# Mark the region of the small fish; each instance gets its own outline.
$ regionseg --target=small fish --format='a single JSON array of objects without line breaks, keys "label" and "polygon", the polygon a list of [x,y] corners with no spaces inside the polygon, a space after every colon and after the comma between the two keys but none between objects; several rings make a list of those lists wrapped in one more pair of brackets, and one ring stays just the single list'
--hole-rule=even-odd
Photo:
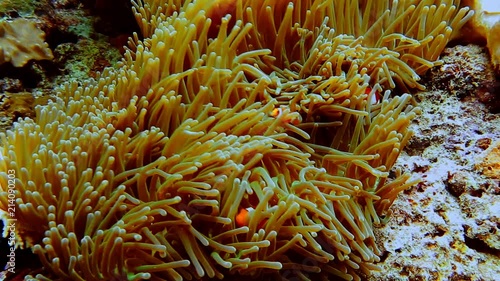
[{"label": "small fish", "polygon": [[236,216],[235,219],[237,227],[248,226],[250,220],[250,216],[252,215],[255,210],[251,207],[247,207],[249,208],[241,208],[239,212]]},{"label": "small fish", "polygon": [[280,107],[273,109],[269,116],[279,119],[281,118],[283,122],[289,124],[296,125],[300,124],[301,120],[300,115],[297,113],[291,113],[289,109],[288,111],[286,106],[280,106]]},{"label": "small fish", "polygon": [[[376,90],[375,90],[373,95],[370,97],[370,101],[369,101],[371,105],[375,105],[379,103],[381,99],[381,97],[380,93]],[[373,89],[371,87],[367,87],[365,90],[365,93],[367,96],[367,100],[369,96]]]},{"label": "small fish", "polygon": [[[254,214],[255,210],[255,209],[251,207],[246,207],[248,208],[241,208],[235,218],[236,225],[239,227],[248,226],[252,215]],[[258,224],[257,229],[262,229],[267,221],[267,219],[264,219]]]}]

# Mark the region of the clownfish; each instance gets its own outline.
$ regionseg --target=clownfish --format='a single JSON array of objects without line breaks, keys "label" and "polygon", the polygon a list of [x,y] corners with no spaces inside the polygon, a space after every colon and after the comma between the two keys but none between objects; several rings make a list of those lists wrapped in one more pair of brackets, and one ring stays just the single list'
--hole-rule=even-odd
[{"label": "clownfish", "polygon": [[[246,207],[248,208],[241,208],[235,218],[235,222],[238,227],[248,226],[250,221],[251,216],[255,213],[255,209],[251,207]],[[267,221],[267,219],[264,219],[258,224],[257,229],[259,229],[263,228],[263,227]]]},{"label": "clownfish", "polygon": [[[300,118],[289,113],[285,116],[283,116],[283,122],[288,124],[297,125],[301,122]],[[270,114],[271,117],[277,118],[281,118],[284,113],[285,115],[285,108],[284,106],[280,106],[280,107],[273,109],[273,110]]]},{"label": "clownfish", "polygon": [[235,221],[237,226],[240,227],[244,226],[248,226],[250,220],[250,216],[252,215],[255,210],[251,207],[247,207],[249,208],[241,208],[237,215],[236,214]]},{"label": "clownfish", "polygon": [[[371,96],[370,101],[369,101],[371,105],[375,105],[379,103],[381,99],[381,97],[380,93],[376,90],[375,90],[373,95]],[[366,99],[368,99],[368,97],[372,91],[373,89],[369,87],[368,86],[365,90],[365,95],[366,93],[367,97]]]}]

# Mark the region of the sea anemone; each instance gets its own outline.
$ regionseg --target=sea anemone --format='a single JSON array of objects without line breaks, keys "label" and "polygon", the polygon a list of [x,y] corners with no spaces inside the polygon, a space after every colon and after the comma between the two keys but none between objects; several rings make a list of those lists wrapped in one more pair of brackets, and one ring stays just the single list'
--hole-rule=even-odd
[{"label": "sea anemone", "polygon": [[[18,245],[32,248],[44,266],[30,277],[42,280],[191,280],[233,278],[328,280],[338,277],[349,281],[376,269],[380,254],[372,228],[383,222],[396,195],[417,181],[398,169],[389,181],[389,172],[411,135],[408,125],[419,112],[408,94],[392,97],[392,87],[421,88],[417,76],[436,63],[439,53],[453,33],[470,15],[449,1],[437,7],[433,2],[395,1],[390,5],[382,1],[236,1],[212,6],[205,1],[134,1],[134,8],[144,39],[134,36],[118,68],[108,68],[95,80],[66,84],[59,91],[58,101],[37,107],[35,120],[23,119],[2,137],[0,208],[6,211],[9,205],[7,194],[8,170],[15,171],[15,199]],[[228,15],[218,19],[213,7],[228,9]],[[236,221],[242,210],[250,210],[245,219]],[[421,14],[434,16],[421,19]]]}]

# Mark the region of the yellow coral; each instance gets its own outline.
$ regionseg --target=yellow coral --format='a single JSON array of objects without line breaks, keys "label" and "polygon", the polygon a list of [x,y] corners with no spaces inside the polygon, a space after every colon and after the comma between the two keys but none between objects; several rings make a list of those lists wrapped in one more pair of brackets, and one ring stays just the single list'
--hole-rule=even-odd
[{"label": "yellow coral", "polygon": [[48,45],[44,40],[45,34],[43,31],[36,27],[35,23],[26,19],[19,18],[11,21],[0,22],[0,64],[7,62],[11,62],[16,67],[20,67],[26,64],[30,60],[49,60],[53,58],[53,55]]},{"label": "yellow coral", "polygon": [[492,63],[497,71],[500,71],[500,3],[496,0],[464,0],[462,4],[470,7],[475,10],[475,14],[471,21],[468,22],[459,36],[462,40],[469,41],[478,41],[482,43],[485,43],[490,53]]}]

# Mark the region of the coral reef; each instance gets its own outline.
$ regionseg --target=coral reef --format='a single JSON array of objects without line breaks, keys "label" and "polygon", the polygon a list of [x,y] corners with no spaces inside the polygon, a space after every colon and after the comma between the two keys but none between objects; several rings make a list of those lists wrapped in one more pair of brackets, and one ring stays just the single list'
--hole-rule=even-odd
[{"label": "coral reef", "polygon": [[428,83],[428,89],[445,91],[457,97],[462,100],[476,100],[485,104],[492,113],[496,113],[500,112],[500,95],[496,94],[500,91],[500,83],[496,77],[495,71],[491,64],[490,60],[484,55],[485,49],[476,45],[462,46],[458,45],[453,48],[446,48],[443,52],[443,64],[439,67],[433,69],[429,72],[433,78],[432,83]]},{"label": "coral reef", "polygon": [[485,153],[483,159],[476,164],[476,168],[480,171],[487,177],[495,179],[500,180],[500,141],[497,141],[491,145]]},{"label": "coral reef", "polygon": [[7,62],[11,62],[14,66],[19,67],[23,66],[30,60],[49,60],[53,58],[52,52],[44,40],[45,35],[43,31],[36,27],[35,23],[28,20],[19,18],[11,21],[6,21],[0,22],[0,64]]},{"label": "coral reef", "polygon": [[13,94],[7,92],[0,95],[0,103],[1,101],[0,110],[1,112],[9,116],[16,121],[20,117],[24,118],[25,117],[31,118],[35,118],[34,107],[38,105],[46,105],[50,98],[47,96],[39,97],[35,98],[31,93],[26,92]]},{"label": "coral reef", "polygon": [[[111,45],[109,37],[99,33],[93,28],[94,18],[90,15],[88,10],[82,9],[78,1],[65,1],[33,1],[33,3],[26,1],[1,1],[0,6],[0,14],[3,7],[20,13],[10,12],[1,20],[10,21],[14,18],[21,21],[20,14],[45,32],[45,40],[49,45],[55,59],[42,61],[32,60],[21,67],[16,67],[9,63],[0,64],[0,132],[5,132],[18,118],[35,117],[34,107],[46,101],[48,96],[55,98],[56,88],[68,81],[81,80],[93,77],[105,67],[115,64],[122,56],[119,51]],[[20,12],[26,10],[24,4],[29,5],[31,13]]]},{"label": "coral reef", "polygon": [[391,220],[383,227],[374,229],[384,261],[377,264],[383,269],[374,273],[367,280],[407,281],[412,280],[450,280],[495,281],[500,276],[499,245],[500,188],[498,178],[484,176],[483,169],[493,164],[483,160],[495,158],[495,143],[500,137],[500,115],[494,113],[475,96],[482,86],[463,87],[463,83],[472,84],[489,84],[495,82],[494,71],[485,47],[468,45],[446,48],[443,57],[444,65],[435,69],[425,78],[427,90],[416,95],[423,112],[409,127],[416,132],[396,163],[396,167],[405,168],[421,176],[422,182],[400,194],[392,207]]},{"label": "coral reef", "polygon": [[0,15],[2,15],[15,12],[15,13],[25,15],[30,15],[35,11],[36,7],[42,5],[46,4],[48,3],[44,0],[40,1],[32,0],[5,0],[1,2],[0,3]]},{"label": "coral reef", "polygon": [[[237,1],[235,5],[213,6],[205,1],[172,1],[134,1],[134,11],[144,37],[134,36],[118,68],[107,68],[94,80],[65,84],[60,90],[58,101],[36,108],[36,118],[22,120],[1,137],[0,160],[1,208],[15,207],[17,245],[32,248],[45,267],[34,278],[73,280],[150,279],[183,280],[234,277],[277,279],[358,279],[376,269],[381,254],[373,232],[373,227],[386,221],[391,205],[399,193],[417,182],[407,173],[391,169],[412,134],[408,127],[420,110],[412,105],[410,95],[391,96],[390,89],[423,89],[419,75],[439,63],[438,56],[454,34],[473,14],[467,8],[457,9],[455,0],[434,6],[434,1],[362,1],[350,3],[339,1]],[[9,200],[7,195],[11,174],[15,174],[15,200]],[[243,225],[235,220],[243,209],[250,211]],[[227,9],[231,15],[212,19],[220,8]]]}]

